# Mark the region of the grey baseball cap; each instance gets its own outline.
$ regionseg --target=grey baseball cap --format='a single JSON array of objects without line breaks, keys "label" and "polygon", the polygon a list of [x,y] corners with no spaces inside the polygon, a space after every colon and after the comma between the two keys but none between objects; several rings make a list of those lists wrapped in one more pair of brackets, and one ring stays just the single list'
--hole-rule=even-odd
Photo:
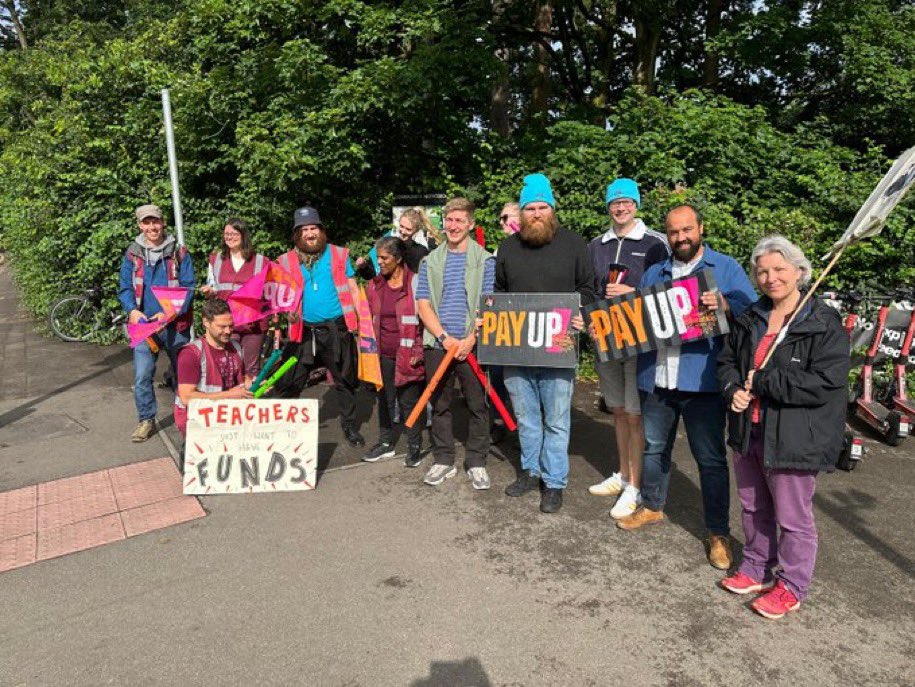
[{"label": "grey baseball cap", "polygon": [[159,219],[163,219],[163,214],[161,210],[157,205],[151,204],[145,204],[136,208],[135,213],[137,220],[141,222],[144,218],[151,217]]},{"label": "grey baseball cap", "polygon": [[324,227],[319,214],[315,207],[305,206],[295,210],[293,221],[293,229],[305,225],[317,225]]}]

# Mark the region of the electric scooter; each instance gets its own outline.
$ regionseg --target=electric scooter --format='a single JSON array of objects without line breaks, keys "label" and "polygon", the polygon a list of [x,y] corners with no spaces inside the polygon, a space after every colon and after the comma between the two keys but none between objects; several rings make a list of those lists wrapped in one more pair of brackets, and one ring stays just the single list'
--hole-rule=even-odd
[{"label": "electric scooter", "polygon": [[[867,451],[861,436],[850,427],[846,421],[842,449],[836,463],[837,468],[847,471],[853,471],[864,457]],[[842,324],[851,339],[858,317],[858,308],[863,297],[857,290],[843,294],[830,294],[830,296],[847,304],[847,314]]]},{"label": "electric scooter", "polygon": [[879,309],[873,339],[867,351],[856,392],[851,406],[854,414],[878,433],[890,446],[898,446],[909,434],[909,417],[896,410],[890,410],[876,400],[873,391],[873,367],[884,334],[886,320],[890,310],[889,303],[892,299],[890,296],[878,299],[885,301]]},{"label": "electric scooter", "polygon": [[[915,307],[911,312],[908,327],[901,346],[900,353],[896,358],[894,364],[894,377],[885,401],[886,405],[908,417],[910,431],[915,431],[915,400],[907,398],[906,380],[907,362],[909,360],[912,343],[915,336]],[[897,300],[907,299],[912,302],[915,291],[911,290],[898,290],[897,295]]]}]

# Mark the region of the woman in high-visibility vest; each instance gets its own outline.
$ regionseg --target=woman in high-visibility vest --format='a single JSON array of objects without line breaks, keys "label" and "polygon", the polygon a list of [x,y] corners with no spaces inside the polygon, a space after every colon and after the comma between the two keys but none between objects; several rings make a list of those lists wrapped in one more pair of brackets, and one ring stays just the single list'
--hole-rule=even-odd
[{"label": "woman in high-visibility vest", "polygon": [[[251,242],[249,230],[243,220],[236,218],[228,218],[223,229],[223,240],[221,248],[210,255],[206,285],[201,288],[201,292],[208,298],[216,297],[226,299],[246,282],[258,274],[267,264],[265,257],[254,250]],[[259,357],[267,326],[266,320],[235,326],[234,337],[241,344],[246,371],[256,376],[260,365]]]}]

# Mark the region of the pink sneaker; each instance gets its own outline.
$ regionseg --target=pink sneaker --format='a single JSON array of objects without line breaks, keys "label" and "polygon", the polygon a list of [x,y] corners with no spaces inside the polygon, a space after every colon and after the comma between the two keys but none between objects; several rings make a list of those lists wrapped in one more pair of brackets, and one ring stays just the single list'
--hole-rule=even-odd
[{"label": "pink sneaker", "polygon": [[718,583],[722,588],[732,593],[740,595],[771,590],[775,585],[774,579],[767,582],[760,582],[740,572],[738,572],[732,576],[723,579]]},{"label": "pink sneaker", "polygon": [[764,595],[759,597],[751,603],[751,608],[764,617],[771,619],[778,619],[784,616],[787,612],[796,610],[800,606],[800,602],[791,591],[786,588],[783,581],[779,580],[773,589]]}]

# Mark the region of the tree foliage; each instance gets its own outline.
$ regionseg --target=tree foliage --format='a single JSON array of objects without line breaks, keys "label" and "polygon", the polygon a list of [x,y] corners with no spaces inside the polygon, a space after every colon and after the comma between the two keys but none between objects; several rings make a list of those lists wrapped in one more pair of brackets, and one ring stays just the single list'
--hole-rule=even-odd
[{"label": "tree foliage", "polygon": [[[589,237],[606,228],[602,191],[613,175],[630,174],[645,188],[643,214],[650,225],[660,228],[665,207],[686,197],[704,205],[712,245],[744,259],[760,234],[782,230],[818,257],[842,230],[897,152],[914,143],[912,3],[887,0],[805,2],[566,0],[383,0],[196,0],[115,0],[93,3],[35,0],[14,3],[29,43],[26,51],[7,30],[0,51],[0,244],[11,251],[27,305],[39,313],[59,291],[99,282],[113,288],[115,269],[126,242],[135,232],[131,209],[142,202],[170,203],[160,98],[161,88],[171,89],[189,248],[200,260],[216,245],[223,218],[231,212],[250,219],[259,248],[274,255],[288,244],[291,211],[308,200],[319,205],[334,238],[363,248],[384,229],[393,193],[464,191],[479,202],[481,219],[496,240],[494,219],[503,201],[516,198],[524,173],[544,170],[555,182],[563,223]],[[853,250],[836,282],[913,281],[912,201],[894,215],[884,235]]]}]

